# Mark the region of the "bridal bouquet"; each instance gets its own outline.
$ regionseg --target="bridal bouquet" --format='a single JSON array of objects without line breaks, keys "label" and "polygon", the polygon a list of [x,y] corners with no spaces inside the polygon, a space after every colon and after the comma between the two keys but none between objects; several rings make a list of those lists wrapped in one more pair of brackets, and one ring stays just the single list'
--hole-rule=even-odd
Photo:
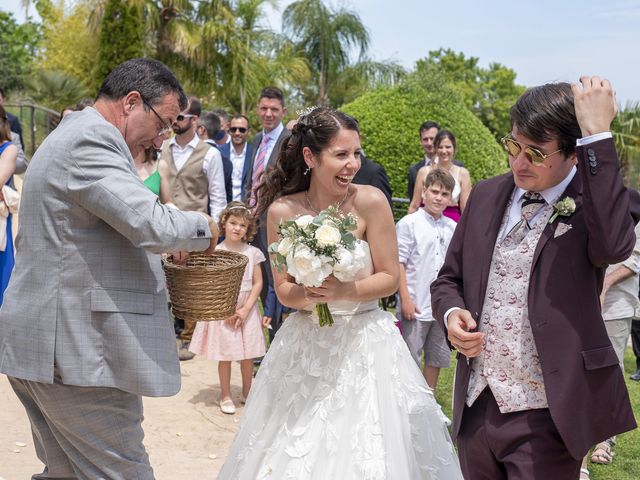
[{"label": "bridal bouquet", "polygon": [[[365,264],[365,252],[361,242],[351,232],[357,228],[357,219],[351,214],[344,215],[334,206],[320,212],[316,216],[304,215],[292,220],[282,222],[278,227],[279,241],[269,245],[269,252],[275,254],[272,264],[281,273],[286,266],[288,274],[294,277],[297,283],[309,287],[319,287],[329,275],[333,274],[340,281],[352,281]],[[333,325],[333,318],[326,303],[321,303],[316,305],[320,326]]]}]

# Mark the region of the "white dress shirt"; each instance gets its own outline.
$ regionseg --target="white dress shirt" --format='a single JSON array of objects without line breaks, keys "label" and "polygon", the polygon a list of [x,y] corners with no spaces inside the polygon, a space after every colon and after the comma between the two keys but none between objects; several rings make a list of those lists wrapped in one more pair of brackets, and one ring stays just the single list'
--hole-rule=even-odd
[{"label": "white dress shirt", "polygon": [[[203,163],[203,173],[207,176],[208,182],[209,209],[211,217],[217,222],[221,213],[226,206],[226,194],[223,168],[221,155],[216,147],[210,147],[205,156]],[[184,166],[200,141],[197,135],[194,135],[193,139],[186,144],[184,148],[179,145],[173,136],[170,142],[174,163],[178,171]]]},{"label": "white dress shirt", "polygon": [[[430,285],[436,278],[445,258],[446,252],[457,224],[451,219],[442,215],[438,219],[434,218],[421,207],[415,212],[404,217],[397,223],[396,227],[398,243],[399,261],[405,268],[407,285],[410,297],[414,302],[420,313],[416,313],[416,319],[422,321],[434,321],[431,305]],[[398,309],[402,308],[399,304]]]},{"label": "white dress shirt", "polygon": [[232,144],[230,147],[230,160],[233,166],[232,173],[232,193],[233,197],[232,200],[241,201],[241,195],[242,177],[247,147],[246,141],[240,154],[237,154]]}]

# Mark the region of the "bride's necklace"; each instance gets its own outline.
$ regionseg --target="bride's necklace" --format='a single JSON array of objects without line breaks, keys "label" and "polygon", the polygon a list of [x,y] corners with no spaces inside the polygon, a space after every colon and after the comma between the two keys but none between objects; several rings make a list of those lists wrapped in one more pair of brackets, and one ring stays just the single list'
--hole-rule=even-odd
[{"label": "bride's necklace", "polygon": [[[309,190],[305,191],[305,197],[308,208],[317,215],[321,212],[319,211],[312,206],[309,196],[308,191]],[[347,191],[342,199],[338,202],[332,205],[339,211],[341,207],[346,200],[348,196],[349,192]]]}]

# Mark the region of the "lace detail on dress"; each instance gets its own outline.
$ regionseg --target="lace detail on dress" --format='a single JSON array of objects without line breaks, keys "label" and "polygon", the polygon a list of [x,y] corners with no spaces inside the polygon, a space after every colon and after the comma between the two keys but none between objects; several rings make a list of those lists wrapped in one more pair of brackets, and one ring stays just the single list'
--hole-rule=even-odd
[{"label": "lace detail on dress", "polygon": [[310,313],[296,312],[288,318],[277,334],[255,380],[235,441],[218,478],[232,480],[325,480],[462,479],[456,456],[441,411],[402,339],[391,315],[376,308],[370,303],[341,302],[339,306],[331,305],[335,323],[332,327],[318,327]]}]

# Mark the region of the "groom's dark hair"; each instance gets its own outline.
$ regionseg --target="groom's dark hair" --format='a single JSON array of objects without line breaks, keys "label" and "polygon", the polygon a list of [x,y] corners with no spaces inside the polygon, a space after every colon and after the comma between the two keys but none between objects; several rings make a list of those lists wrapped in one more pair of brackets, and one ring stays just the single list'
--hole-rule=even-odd
[{"label": "groom's dark hair", "polygon": [[570,84],[562,82],[543,85],[527,89],[510,110],[512,128],[517,128],[518,133],[534,141],[543,142],[557,140],[559,148],[566,157],[575,154],[576,140],[582,136],[575,112],[574,99]]}]

